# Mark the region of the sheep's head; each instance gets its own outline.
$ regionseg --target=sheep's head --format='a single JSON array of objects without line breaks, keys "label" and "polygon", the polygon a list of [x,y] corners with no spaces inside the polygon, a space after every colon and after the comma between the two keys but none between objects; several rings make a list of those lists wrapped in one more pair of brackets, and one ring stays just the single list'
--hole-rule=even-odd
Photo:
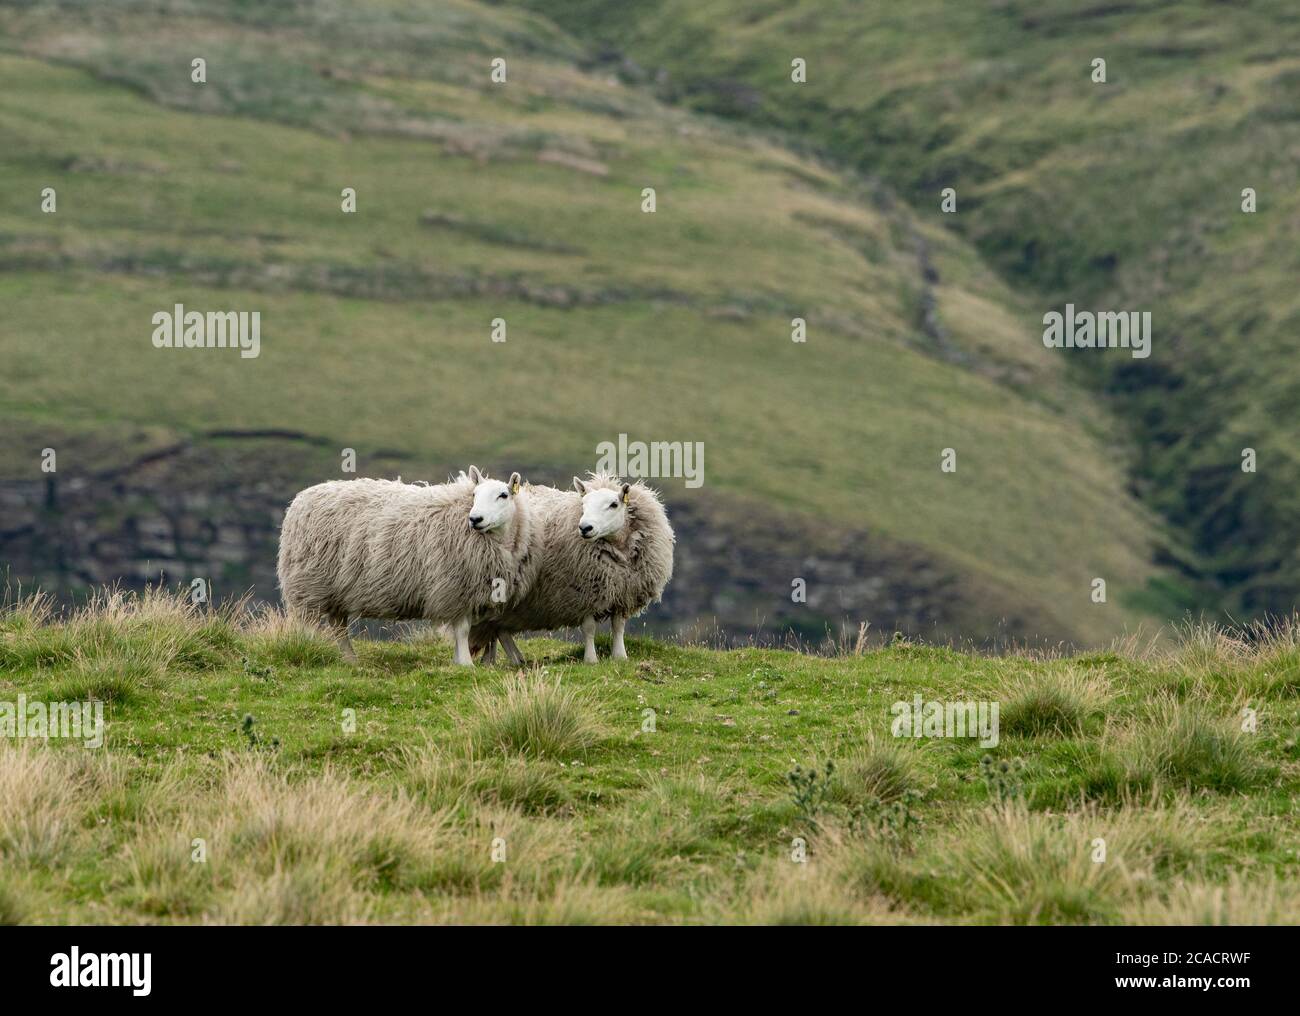
[{"label": "sheep's head", "polygon": [[579,527],[582,538],[591,540],[607,538],[621,533],[627,521],[627,513],[630,485],[625,483],[615,487],[591,485],[574,476],[574,487],[582,498],[582,510]]},{"label": "sheep's head", "polygon": [[467,476],[474,484],[474,499],[468,518],[470,527],[479,532],[490,532],[506,526],[514,519],[517,506],[517,495],[521,487],[521,480],[518,472],[512,473],[509,482],[504,482],[483,476],[475,466],[471,466]]}]

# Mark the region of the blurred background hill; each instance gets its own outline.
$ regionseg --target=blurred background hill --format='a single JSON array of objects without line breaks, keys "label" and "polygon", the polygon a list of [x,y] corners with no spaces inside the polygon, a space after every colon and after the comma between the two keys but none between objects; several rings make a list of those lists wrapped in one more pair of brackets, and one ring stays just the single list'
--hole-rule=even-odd
[{"label": "blurred background hill", "polygon": [[[696,636],[820,638],[864,621],[932,639],[1091,643],[1193,609],[1249,615],[1292,608],[1297,584],[1295,296],[1300,19],[1285,4],[1041,4],[676,3],[271,2],[0,3],[0,358],[0,554],[11,579],[77,598],[91,582],[211,579],[218,594],[274,598],[274,549],[280,512],[300,486],[339,476],[343,449],[356,449],[357,473],[437,481],[472,462],[555,484],[593,466],[601,440],[703,441],[705,486],[658,480],[679,532],[678,575],[652,623]],[[1041,315],[1068,301],[1087,308],[1153,310],[1155,336],[1150,360],[1043,349]],[[151,316],[174,306],[261,312],[261,355],[153,349]],[[1108,84],[1087,80],[1093,57],[1108,59]],[[1239,194],[1257,187],[1260,213],[1242,215]],[[957,189],[958,213],[940,213],[939,190]],[[808,83],[790,82],[791,58],[808,60]],[[1245,445],[1258,449],[1259,472],[1240,472]],[[791,342],[791,319],[807,319],[807,342]],[[1093,578],[1107,579],[1107,603],[1091,602]],[[207,83],[190,81],[193,58],[207,61]],[[39,210],[45,187],[59,196],[55,215]],[[42,449],[57,450],[57,472],[41,472]],[[940,472],[942,449],[956,450],[957,472]],[[791,601],[793,579],[807,580],[807,604]],[[656,188],[657,212],[640,211],[645,187]],[[339,209],[346,187],[357,192],[356,214]],[[506,342],[490,340],[493,319],[507,321]],[[506,83],[489,78],[496,57],[506,59]]]},{"label": "blurred background hill", "polygon": [[[1300,581],[1300,454],[1297,437],[1300,246],[1295,243],[1300,215],[1300,8],[1283,0],[1096,0],[997,0],[983,5],[924,0],[901,5],[812,0],[781,2],[654,0],[636,4],[547,0],[549,16],[580,34],[597,60],[682,106],[778,128],[883,179],[919,210],[932,210],[945,186],[959,191],[959,214],[943,218],[1004,282],[1039,305],[1151,309],[1157,354],[1141,362],[1111,355],[1083,359],[1080,379],[1121,424],[1135,457],[1127,469],[1130,488],[1171,527],[1158,558],[1175,569],[1182,602],[1240,618],[1293,610]],[[809,62],[807,85],[791,90],[787,68],[795,55]],[[1247,476],[1239,466],[1246,446],[1257,452],[1259,472]],[[1244,188],[1257,191],[1258,213],[1242,214]],[[1105,85],[1089,80],[1095,58],[1107,61]]]}]

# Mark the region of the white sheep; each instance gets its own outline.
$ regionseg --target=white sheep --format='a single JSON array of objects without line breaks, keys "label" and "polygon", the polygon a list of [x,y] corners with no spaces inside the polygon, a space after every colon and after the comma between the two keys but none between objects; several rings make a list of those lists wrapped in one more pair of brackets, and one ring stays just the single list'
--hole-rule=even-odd
[{"label": "white sheep", "polygon": [[325,620],[332,628],[348,661],[357,660],[347,635],[350,619],[361,618],[396,620],[422,619],[451,626],[455,639],[455,663],[472,666],[467,638],[472,624],[491,618],[530,588],[539,563],[529,497],[515,472],[507,483],[487,478],[475,466],[441,486],[368,479],[326,482],[301,491],[287,509],[281,531],[277,571],[283,598],[292,616]]},{"label": "white sheep", "polygon": [[624,632],[625,621],[659,600],[672,574],[674,535],[657,493],[640,483],[628,484],[605,474],[593,474],[587,482],[574,477],[574,492],[539,486],[530,487],[539,531],[537,551],[542,560],[530,590],[501,613],[472,627],[470,639],[471,653],[483,648],[485,662],[492,662],[498,638],[514,663],[523,663],[511,633],[581,626],[585,639],[584,662],[594,663],[597,659],[594,637],[597,621],[611,619],[612,659],[626,659]]}]

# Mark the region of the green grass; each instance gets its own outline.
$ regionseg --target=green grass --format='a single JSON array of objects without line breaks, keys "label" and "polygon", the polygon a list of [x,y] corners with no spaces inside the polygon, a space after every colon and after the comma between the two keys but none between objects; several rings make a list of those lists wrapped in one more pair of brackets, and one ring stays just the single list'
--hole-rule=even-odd
[{"label": "green grass", "polygon": [[[769,137],[676,109],[580,65],[582,46],[533,15],[470,3],[445,4],[436,17],[402,2],[297,6],[177,3],[96,7],[94,33],[77,28],[86,6],[0,7],[0,122],[12,201],[0,209],[1,394],[15,438],[0,449],[0,476],[37,480],[40,448],[57,447],[61,474],[75,476],[223,428],[298,430],[319,443],[303,485],[336,474],[338,449],[357,448],[362,475],[402,458],[432,480],[471,461],[527,466],[550,481],[591,467],[597,443],[619,435],[705,443],[707,493],[692,499],[714,530],[745,540],[755,511],[775,513],[785,530],[833,555],[845,539],[915,551],[936,610],[957,615],[940,635],[1098,644],[1169,606],[1147,592],[1168,574],[1152,560],[1160,533],[1126,488],[1118,430],[1041,346],[1032,309],[983,263],[974,248],[851,171],[833,170]],[[261,358],[152,349],[151,314],[178,301],[192,308],[250,308],[263,314]],[[490,84],[487,61],[498,52],[510,57],[507,85]],[[946,337],[937,343],[920,320],[928,292]],[[189,51],[209,60],[208,85],[189,82]],[[38,195],[48,185],[59,193],[58,214],[40,215]],[[1106,605],[1089,601],[1090,582],[1102,575],[1110,587]],[[693,496],[672,479],[663,483],[670,507]],[[340,212],[342,187],[357,188],[358,214]],[[658,188],[659,211],[639,212],[644,186]],[[807,318],[808,342],[790,342],[790,320]],[[507,320],[507,342],[489,342],[490,321]],[[940,472],[940,453],[953,447],[959,471]],[[501,411],[485,420],[485,394],[500,395]],[[230,486],[226,476],[193,478],[195,485]],[[234,483],[263,481],[253,464]]]},{"label": "green grass", "polygon": [[[312,650],[314,636],[274,615],[235,609],[215,618],[163,593],[142,598],[105,596],[75,616],[53,616],[31,601],[0,615],[0,701],[51,701],[73,689],[82,662],[164,661],[106,704],[105,747],[0,739],[0,863],[5,865],[0,920],[31,923],[114,922],[327,923],[381,921],[532,923],[1113,923],[1294,922],[1300,885],[1293,835],[1300,778],[1300,701],[1254,680],[1295,655],[1295,627],[1280,627],[1261,643],[1199,629],[1177,644],[1082,657],[988,657],[906,643],[834,658],[752,648],[720,652],[635,638],[628,661],[579,664],[571,642],[525,640],[526,670],[455,668],[442,641],[358,642],[358,667]],[[1033,707],[1026,715],[1050,720],[1004,730],[995,749],[964,739],[890,737],[891,704],[919,693],[928,700],[1026,702],[1024,687],[1061,689],[1081,709]],[[787,776],[796,766],[821,771],[834,762],[827,792],[798,807]],[[982,756],[1016,763],[1020,786],[999,802],[980,776]],[[1260,720],[1253,734],[1236,724],[1246,687]],[[37,643],[67,647],[52,658],[13,649]],[[187,638],[214,655],[174,653]],[[1116,771],[1113,785],[1099,778],[1103,759]],[[808,862],[791,860],[802,840]]]}]

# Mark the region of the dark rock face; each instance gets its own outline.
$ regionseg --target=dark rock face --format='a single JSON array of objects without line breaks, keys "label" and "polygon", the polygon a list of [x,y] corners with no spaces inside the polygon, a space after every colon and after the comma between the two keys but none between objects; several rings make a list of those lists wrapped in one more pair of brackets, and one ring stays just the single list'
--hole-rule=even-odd
[{"label": "dark rock face", "polygon": [[217,595],[236,595],[251,587],[263,598],[275,599],[275,555],[280,517],[297,486],[290,477],[309,473],[308,456],[288,442],[256,442],[256,446],[239,448],[180,444],[123,467],[99,473],[54,473],[34,481],[7,480],[0,485],[0,507],[7,524],[0,532],[0,557],[8,567],[10,584],[37,585],[65,600],[75,600],[91,586],[115,582],[132,589],[151,584],[186,584],[199,577],[210,580]]},{"label": "dark rock face", "polygon": [[[11,586],[40,587],[69,603],[84,598],[92,586],[114,583],[137,590],[149,584],[188,585],[197,577],[209,581],[216,601],[251,591],[256,599],[277,602],[275,562],[282,513],[298,489],[340,476],[335,452],[297,435],[226,434],[195,442],[177,442],[105,471],[62,472],[0,482],[0,558]],[[675,573],[662,601],[633,626],[719,643],[793,641],[816,647],[829,639],[853,641],[863,620],[877,639],[899,630],[929,641],[969,640],[985,646],[1006,639],[1067,638],[1046,619],[1012,609],[998,590],[982,589],[920,553],[864,530],[838,530],[722,493],[663,491],[677,537]],[[437,481],[454,470],[449,466],[430,468],[393,458],[368,467],[366,474]],[[572,473],[539,467],[526,474],[538,481],[560,483]]]}]

